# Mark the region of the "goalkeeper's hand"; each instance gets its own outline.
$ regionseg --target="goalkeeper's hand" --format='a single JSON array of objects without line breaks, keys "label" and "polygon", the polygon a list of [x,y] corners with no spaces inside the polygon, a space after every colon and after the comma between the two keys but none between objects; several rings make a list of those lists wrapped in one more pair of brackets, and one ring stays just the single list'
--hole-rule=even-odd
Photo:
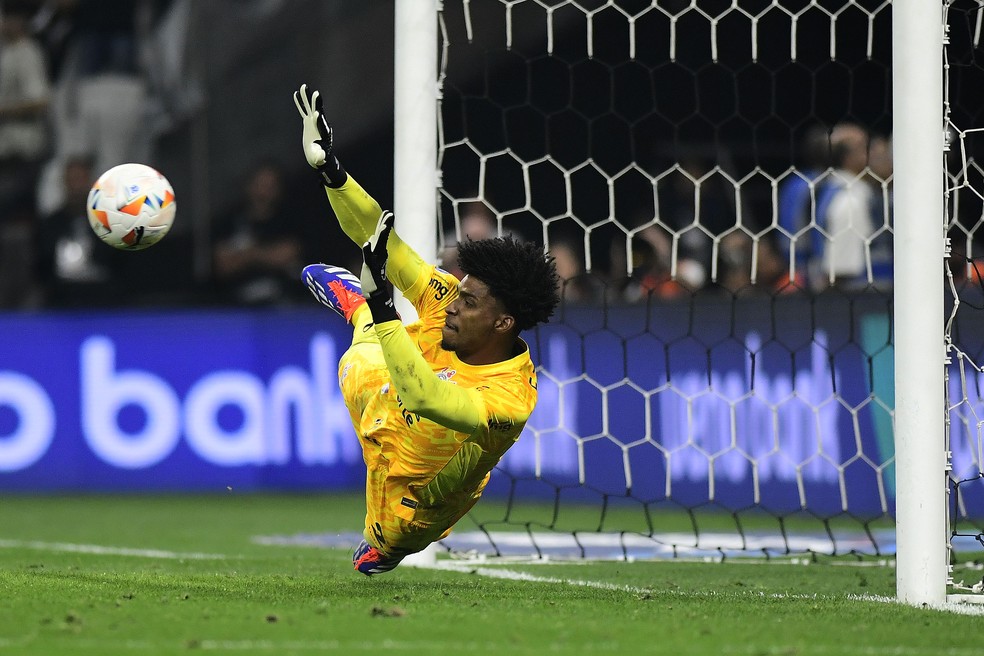
[{"label": "goalkeeper's hand", "polygon": [[323,114],[323,107],[319,92],[315,90],[309,95],[306,84],[302,84],[299,90],[293,94],[294,103],[303,121],[302,142],[305,157],[310,166],[319,172],[328,186],[337,187],[344,183],[346,175],[333,153],[333,131]]},{"label": "goalkeeper's hand", "polygon": [[362,247],[363,261],[360,278],[362,293],[367,299],[375,323],[399,319],[389,288],[386,270],[388,258],[387,241],[394,224],[394,215],[388,211],[384,211],[379,218],[374,233]]}]

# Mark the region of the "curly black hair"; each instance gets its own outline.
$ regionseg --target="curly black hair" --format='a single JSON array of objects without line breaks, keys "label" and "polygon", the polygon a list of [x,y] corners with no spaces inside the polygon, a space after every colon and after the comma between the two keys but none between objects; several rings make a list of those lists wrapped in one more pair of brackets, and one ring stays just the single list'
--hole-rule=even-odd
[{"label": "curly black hair", "polygon": [[548,320],[559,303],[559,278],[553,258],[543,253],[542,248],[533,243],[521,241],[508,236],[477,240],[465,240],[458,244],[458,265],[462,272],[480,280],[487,285],[492,295],[502,302],[508,312],[513,316],[520,331],[528,329]]}]

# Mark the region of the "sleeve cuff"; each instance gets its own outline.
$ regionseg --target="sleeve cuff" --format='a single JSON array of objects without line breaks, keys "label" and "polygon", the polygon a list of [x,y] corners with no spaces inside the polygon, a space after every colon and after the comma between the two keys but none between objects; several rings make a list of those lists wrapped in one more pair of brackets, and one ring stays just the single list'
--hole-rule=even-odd
[{"label": "sleeve cuff", "polygon": [[378,324],[400,319],[399,315],[396,309],[391,294],[384,292],[376,292],[368,297],[367,304],[371,312],[374,323]]}]

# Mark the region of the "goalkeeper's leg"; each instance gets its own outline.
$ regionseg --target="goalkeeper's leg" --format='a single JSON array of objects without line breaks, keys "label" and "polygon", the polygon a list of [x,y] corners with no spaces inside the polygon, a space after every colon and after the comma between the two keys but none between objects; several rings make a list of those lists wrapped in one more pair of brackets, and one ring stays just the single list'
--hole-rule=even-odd
[{"label": "goalkeeper's leg", "polygon": [[377,458],[380,446],[369,439],[375,427],[373,418],[386,413],[386,408],[378,407],[383,401],[379,391],[390,384],[390,376],[373,325],[372,314],[364,303],[355,309],[351,317],[353,328],[353,342],[339,360],[338,371],[339,388],[362,446],[365,460],[368,465]]},{"label": "goalkeeper's leg", "polygon": [[403,556],[395,557],[386,555],[381,552],[363,539],[359,546],[354,551],[352,559],[354,569],[368,576],[387,572],[397,567],[403,559]]}]

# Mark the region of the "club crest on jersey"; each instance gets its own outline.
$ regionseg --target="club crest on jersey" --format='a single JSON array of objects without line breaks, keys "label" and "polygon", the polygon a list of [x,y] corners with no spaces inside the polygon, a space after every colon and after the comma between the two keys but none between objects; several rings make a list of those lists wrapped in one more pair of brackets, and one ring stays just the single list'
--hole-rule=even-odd
[{"label": "club crest on jersey", "polygon": [[446,367],[437,373],[437,376],[440,380],[447,381],[454,383],[455,382],[450,379],[457,373],[455,369]]}]

